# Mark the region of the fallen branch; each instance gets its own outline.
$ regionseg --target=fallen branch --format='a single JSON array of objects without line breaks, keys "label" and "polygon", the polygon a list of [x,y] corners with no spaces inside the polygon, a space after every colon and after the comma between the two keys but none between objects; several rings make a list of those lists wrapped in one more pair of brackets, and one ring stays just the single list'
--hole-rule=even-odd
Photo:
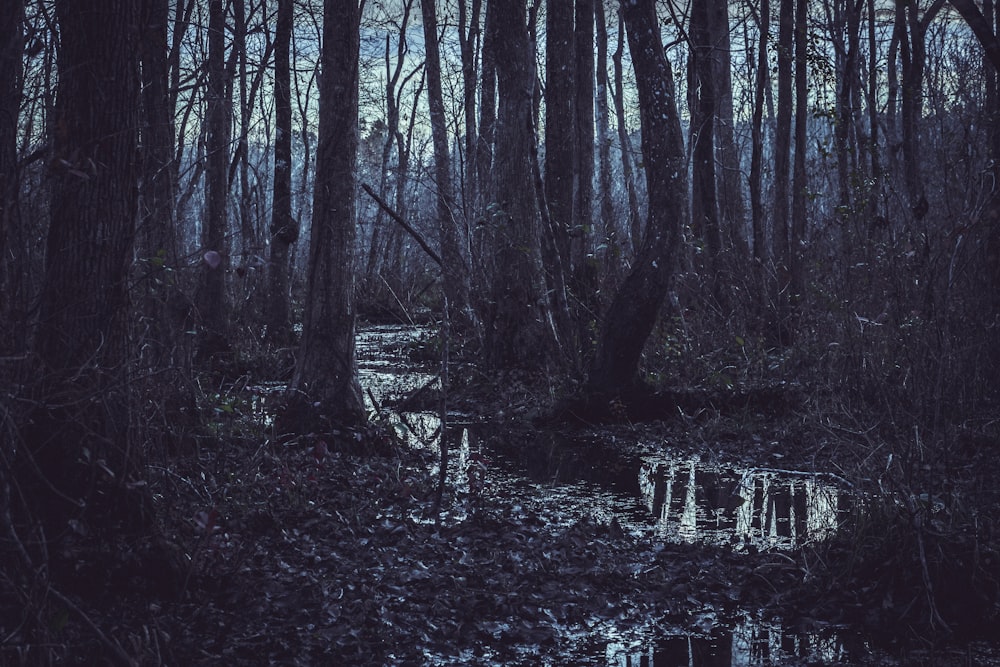
[{"label": "fallen branch", "polygon": [[439,255],[432,249],[418,232],[411,226],[386,202],[367,184],[361,184],[362,189],[396,222],[406,231],[411,235],[418,244],[438,266],[442,266],[442,261]]}]

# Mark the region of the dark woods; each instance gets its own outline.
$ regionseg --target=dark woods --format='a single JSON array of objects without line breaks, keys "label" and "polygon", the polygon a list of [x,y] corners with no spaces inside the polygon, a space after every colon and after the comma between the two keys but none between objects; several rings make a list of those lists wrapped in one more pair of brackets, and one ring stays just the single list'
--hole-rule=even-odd
[{"label": "dark woods", "polygon": [[249,437],[234,425],[234,389],[273,380],[286,384],[273,428],[279,436],[358,433],[353,452],[369,453],[371,412],[358,379],[355,336],[360,322],[420,323],[449,333],[438,345],[491,383],[544,383],[553,388],[546,416],[589,421],[677,417],[676,390],[703,407],[765,395],[794,398],[806,413],[874,448],[890,442],[894,478],[907,485],[952,457],[997,455],[997,370],[1000,366],[1000,13],[992,0],[790,0],[675,2],[591,0],[368,0],[0,0],[0,537],[6,590],[25,591],[41,577],[59,590],[75,577],[79,552],[96,558],[157,534],[165,508],[149,485],[149,466],[164,467],[208,443]]}]

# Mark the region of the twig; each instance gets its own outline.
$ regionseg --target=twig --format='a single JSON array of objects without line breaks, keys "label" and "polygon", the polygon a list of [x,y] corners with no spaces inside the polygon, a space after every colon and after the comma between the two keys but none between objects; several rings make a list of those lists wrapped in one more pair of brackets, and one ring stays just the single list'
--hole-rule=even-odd
[{"label": "twig", "polygon": [[116,663],[130,667],[136,667],[138,662],[129,657],[119,643],[109,638],[94,622],[85,612],[69,599],[57,590],[50,586],[47,590],[70,610],[75,613],[84,624],[89,627],[98,639],[111,653]]}]

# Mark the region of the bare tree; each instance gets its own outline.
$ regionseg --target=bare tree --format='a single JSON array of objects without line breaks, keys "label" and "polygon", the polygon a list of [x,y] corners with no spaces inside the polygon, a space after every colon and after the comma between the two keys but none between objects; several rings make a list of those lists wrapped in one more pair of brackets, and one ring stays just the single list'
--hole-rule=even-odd
[{"label": "bare tree", "polygon": [[438,225],[444,280],[444,288],[448,304],[450,321],[458,328],[472,328],[476,322],[469,303],[469,270],[459,237],[459,229],[451,176],[451,162],[441,80],[441,64],[435,0],[421,0],[425,50],[425,63],[428,99],[435,164],[435,181]]},{"label": "bare tree", "polygon": [[60,34],[58,93],[51,159],[51,200],[44,280],[39,303],[37,336],[34,342],[43,399],[25,425],[26,456],[35,458],[25,469],[46,478],[31,487],[41,495],[36,510],[50,521],[51,535],[63,535],[69,518],[94,519],[106,527],[128,519],[138,508],[121,501],[141,451],[133,446],[129,388],[129,305],[128,274],[136,222],[139,109],[138,48],[139,3],[134,0],[95,0],[89,3],[61,0],[54,3]]},{"label": "bare tree", "polygon": [[620,8],[618,26],[617,47],[612,57],[614,68],[614,91],[613,95],[620,149],[623,179],[626,190],[628,209],[627,228],[630,236],[632,252],[637,254],[642,243],[642,222],[640,218],[639,202],[632,163],[632,146],[627,127],[624,106],[624,78],[623,55],[626,41],[625,32],[625,22]]},{"label": "bare tree", "polygon": [[19,184],[17,162],[17,140],[22,92],[22,73],[24,0],[1,0],[0,5],[0,294],[8,295],[0,309],[0,335],[3,341],[0,345],[0,350],[13,351],[7,344],[12,343],[16,334],[13,326],[15,302],[11,295],[23,293],[22,278],[24,269],[18,265],[21,253],[14,249],[15,239],[19,238]]},{"label": "bare tree", "polygon": [[546,22],[545,146],[544,178],[545,188],[545,201],[553,229],[562,272],[567,275],[571,270],[570,228],[574,225],[574,186],[576,171],[576,92],[574,81],[576,67],[574,41],[574,9],[572,0],[550,0],[547,5]]},{"label": "bare tree", "polygon": [[715,119],[717,108],[715,54],[710,20],[712,11],[712,2],[706,1],[692,3],[688,34],[690,42],[691,60],[688,70],[688,93],[691,118],[692,168],[692,227],[694,234],[704,242],[706,251],[706,268],[710,276],[716,276],[716,262],[721,251],[721,244],[716,177],[715,132]]},{"label": "bare tree", "polygon": [[355,165],[358,147],[360,15],[359,0],[325,0],[319,93],[319,138],[302,340],[290,389],[293,423],[300,429],[323,431],[337,424],[358,424],[366,420],[364,404],[358,379],[355,355],[354,264],[354,241],[356,236]]},{"label": "bare tree", "polygon": [[763,171],[763,156],[764,152],[763,133],[763,119],[765,95],[765,86],[769,83],[768,70],[768,39],[770,19],[770,0],[761,0],[760,13],[757,18],[758,38],[755,71],[754,97],[751,127],[751,159],[749,181],[751,208],[752,250],[755,266],[755,270],[759,271],[763,267],[766,254],[764,236]]},{"label": "bare tree", "polygon": [[271,343],[277,345],[287,344],[292,336],[289,309],[289,248],[299,237],[299,224],[292,214],[291,178],[292,174],[292,121],[290,47],[293,24],[294,0],[278,0],[277,17],[275,29],[274,72],[275,137],[272,216],[270,226],[269,297],[267,336]]},{"label": "bare tree", "polygon": [[208,42],[209,46],[207,96],[205,125],[206,175],[206,208],[203,232],[203,247],[206,255],[203,267],[202,291],[199,306],[204,330],[198,353],[200,358],[208,359],[228,351],[229,308],[226,277],[230,266],[227,232],[228,223],[227,208],[229,189],[227,175],[229,145],[231,133],[231,107],[227,92],[227,76],[225,60],[225,14],[222,0],[209,0]]},{"label": "bare tree", "polygon": [[491,211],[489,223],[496,229],[496,270],[493,279],[490,308],[492,313],[487,322],[486,343],[491,365],[497,368],[536,367],[551,349],[551,319],[542,293],[537,204],[532,173],[534,132],[533,127],[535,73],[524,0],[506,0],[490,4],[488,12],[495,21],[496,41],[496,69],[499,98],[494,165],[496,199]]},{"label": "bare tree", "polygon": [[589,390],[598,393],[615,393],[633,388],[638,380],[638,367],[643,348],[655,324],[673,272],[682,221],[686,217],[688,192],[682,133],[677,108],[672,69],[663,49],[655,9],[655,0],[637,0],[622,4],[624,18],[628,27],[629,46],[636,75],[641,115],[643,152],[649,199],[649,213],[642,245],[632,268],[614,297],[603,319],[596,353],[588,377]]}]

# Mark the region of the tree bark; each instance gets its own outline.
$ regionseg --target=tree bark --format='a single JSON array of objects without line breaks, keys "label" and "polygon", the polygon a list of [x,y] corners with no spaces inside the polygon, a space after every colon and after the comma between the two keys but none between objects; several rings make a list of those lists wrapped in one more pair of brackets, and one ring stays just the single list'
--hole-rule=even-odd
[{"label": "tree bark", "polygon": [[26,447],[35,462],[25,467],[47,480],[32,487],[44,496],[33,509],[50,521],[51,527],[61,535],[69,518],[92,519],[105,528],[130,515],[132,508],[119,502],[126,483],[137,469],[138,450],[132,448],[128,365],[130,360],[128,272],[136,223],[139,108],[139,0],[58,0],[54,5],[60,33],[58,94],[52,136],[50,224],[47,238],[44,282],[40,297],[35,353],[40,364],[41,403],[24,427]]},{"label": "tree bark", "polygon": [[720,224],[724,246],[738,246],[745,251],[746,247],[742,232],[746,213],[742,182],[742,170],[740,162],[740,152],[735,140],[735,125],[733,103],[732,64],[729,13],[729,0],[714,0],[714,6],[710,18],[710,27],[713,43],[713,59],[716,100],[716,144],[718,161],[720,169],[717,173],[717,189],[720,212]]},{"label": "tree bark", "polygon": [[711,1],[693,2],[689,27],[689,36],[691,43],[691,60],[688,70],[692,152],[692,228],[695,235],[704,242],[707,258],[702,267],[707,270],[707,277],[714,282],[716,274],[716,262],[721,250],[721,238],[718,211],[715,164],[716,160],[714,127],[717,108],[713,38],[710,28]]},{"label": "tree bark", "polygon": [[777,118],[774,153],[774,202],[772,235],[774,271],[773,300],[776,305],[776,320],[772,332],[782,345],[789,341],[789,292],[791,253],[790,204],[790,173],[793,103],[793,60],[795,9],[795,0],[781,0],[779,6],[779,37],[777,47],[778,69],[778,85]]},{"label": "tree bark", "polygon": [[551,336],[545,331],[552,323],[541,295],[541,270],[537,220],[538,212],[532,175],[533,109],[535,78],[524,0],[507,0],[490,4],[489,12],[494,13],[496,34],[504,36],[496,42],[496,67],[499,101],[494,173],[496,200],[488,221],[496,230],[496,268],[492,289],[491,317],[485,332],[489,363],[495,368],[537,368],[551,350]]},{"label": "tree bark", "polygon": [[586,303],[592,301],[591,295],[597,291],[595,266],[588,258],[593,246],[593,221],[595,134],[594,113],[595,76],[594,51],[594,0],[576,0],[574,49],[576,54],[574,71],[575,99],[575,195],[573,229],[576,248],[572,259],[574,291]]},{"label": "tree bark", "polygon": [[620,149],[622,165],[622,179],[625,183],[625,193],[628,200],[628,230],[632,245],[632,253],[637,255],[642,244],[642,221],[639,214],[639,195],[636,189],[632,166],[632,141],[628,135],[628,127],[625,121],[625,78],[622,60],[625,49],[625,19],[620,8],[618,18],[618,45],[611,57],[615,72],[615,87],[614,91],[615,117],[618,127],[618,142]]},{"label": "tree bark", "polygon": [[636,386],[642,350],[654,326],[673,273],[681,223],[687,214],[687,181],[681,128],[676,103],[672,69],[663,49],[655,9],[655,0],[637,0],[623,4],[623,15],[628,27],[628,41],[635,72],[641,115],[643,152],[649,198],[649,212],[643,242],[633,267],[612,300],[601,326],[597,350],[588,378],[588,388],[595,393],[624,392]]},{"label": "tree bark", "polygon": [[355,360],[354,260],[354,241],[356,236],[355,169],[358,145],[360,10],[357,0],[325,0],[319,93],[319,138],[302,340],[291,385],[287,423],[301,432],[331,432],[337,425],[358,425],[367,419]]},{"label": "tree bark", "polygon": [[20,352],[25,342],[24,334],[28,306],[23,283],[24,269],[21,265],[19,187],[17,160],[17,140],[23,85],[23,34],[24,0],[0,0],[0,294],[5,295],[0,310],[0,356]]},{"label": "tree bark", "polygon": [[[563,274],[571,275],[570,229],[574,226],[574,188],[576,161],[576,93],[574,81],[576,69],[574,39],[574,9],[572,0],[548,0],[546,17],[546,83],[545,106],[545,154],[544,169],[545,199]],[[551,272],[556,267],[548,267]]]},{"label": "tree bark", "polygon": [[209,0],[208,46],[209,45],[206,131],[206,208],[203,232],[203,249],[206,254],[215,253],[203,262],[203,274],[199,307],[203,331],[198,353],[201,360],[206,361],[229,351],[228,331],[229,309],[226,277],[230,268],[229,248],[227,239],[228,219],[227,215],[228,185],[227,171],[231,124],[231,105],[227,95],[227,74],[225,64],[225,14],[222,0]]},{"label": "tree bark", "polygon": [[610,272],[612,276],[618,277],[622,259],[620,243],[613,196],[614,186],[611,162],[611,146],[610,113],[608,95],[609,83],[608,70],[608,34],[603,0],[594,4],[595,12],[596,42],[596,106],[598,157],[599,206],[601,226],[606,246],[605,255],[605,270]]},{"label": "tree bark", "polygon": [[278,0],[274,54],[275,153],[273,184],[272,213],[270,226],[269,297],[267,336],[271,345],[282,346],[291,342],[292,334],[290,317],[289,268],[289,251],[291,244],[297,242],[300,230],[298,222],[292,214],[291,179],[292,153],[292,123],[290,49],[294,7],[293,0]]},{"label": "tree bark", "polygon": [[460,330],[472,330],[475,325],[475,318],[469,306],[469,271],[459,238],[458,213],[456,209],[451,176],[451,162],[441,80],[441,66],[435,0],[421,0],[425,51],[425,65],[429,111],[435,164],[435,180],[439,241],[441,249],[444,289],[449,310],[448,316],[452,326]]},{"label": "tree bark", "polygon": [[807,130],[808,108],[807,55],[807,0],[796,0],[795,51],[795,95],[796,99],[794,144],[795,154],[793,169],[790,252],[790,288],[793,307],[797,307],[801,299],[804,283],[802,254],[805,240],[807,212],[806,201],[808,186],[807,163]]},{"label": "tree bark", "polygon": [[765,259],[763,185],[762,173],[764,148],[763,141],[763,120],[765,88],[769,80],[768,73],[768,38],[770,19],[770,0],[761,0],[760,15],[757,22],[758,30],[757,59],[755,73],[754,99],[751,126],[751,160],[749,180],[751,207],[752,253],[759,286],[761,285],[761,272]]}]

